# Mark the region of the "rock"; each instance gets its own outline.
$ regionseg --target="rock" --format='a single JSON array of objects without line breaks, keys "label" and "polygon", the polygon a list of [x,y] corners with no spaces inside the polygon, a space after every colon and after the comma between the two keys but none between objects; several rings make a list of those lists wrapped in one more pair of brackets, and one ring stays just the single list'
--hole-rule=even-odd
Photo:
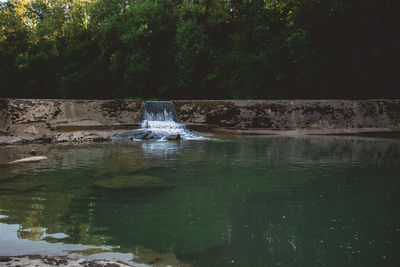
[{"label": "rock", "polygon": [[145,140],[147,140],[154,139],[154,135],[153,137],[150,133],[145,133],[141,138]]},{"label": "rock", "polygon": [[95,182],[94,185],[98,187],[109,189],[115,189],[138,188],[148,188],[167,187],[167,186],[164,182],[157,178],[149,176],[121,176],[123,177],[118,177],[110,179],[107,179]]},{"label": "rock", "polygon": [[37,151],[33,149],[30,151],[30,153],[31,155],[36,156],[37,155]]},{"label": "rock", "polygon": [[54,142],[59,143],[67,142],[76,143],[96,142],[100,142],[109,141],[112,133],[109,131],[75,131],[73,132],[60,133],[56,135],[55,134]]},{"label": "rock", "polygon": [[7,136],[9,135],[5,136],[0,136],[0,145],[8,145],[15,144],[21,142],[22,138],[19,136],[11,135]]},{"label": "rock", "polygon": [[15,256],[11,257],[4,256],[0,257],[1,266],[40,266],[44,267],[61,266],[76,266],[105,267],[128,267],[131,265],[119,261],[105,260],[100,260],[80,258],[76,258],[72,259],[65,256],[53,256],[31,255],[26,256]]},{"label": "rock", "polygon": [[8,163],[9,164],[14,164],[31,163],[38,162],[43,160],[47,160],[48,158],[44,156],[32,156],[34,157],[29,157],[13,161]]},{"label": "rock", "polygon": [[175,134],[177,135],[173,135],[166,137],[166,140],[171,141],[177,141],[181,140],[181,138],[180,134]]},{"label": "rock", "polygon": [[39,134],[39,129],[33,125],[29,125],[29,127],[28,125],[24,131],[25,133],[32,134]]},{"label": "rock", "polygon": [[76,250],[71,250],[70,253],[73,253],[82,255],[87,256],[96,254],[112,252],[114,251],[106,249],[100,248],[88,248],[90,249]]},{"label": "rock", "polygon": [[7,256],[0,256],[0,262],[7,262],[12,261],[12,258]]},{"label": "rock", "polygon": [[177,259],[175,254],[171,253],[159,253],[155,251],[148,249],[143,248],[139,247],[141,248],[136,249],[137,258],[135,258],[135,262],[136,262],[152,266],[187,266],[187,267],[191,266],[189,263],[183,262]]}]

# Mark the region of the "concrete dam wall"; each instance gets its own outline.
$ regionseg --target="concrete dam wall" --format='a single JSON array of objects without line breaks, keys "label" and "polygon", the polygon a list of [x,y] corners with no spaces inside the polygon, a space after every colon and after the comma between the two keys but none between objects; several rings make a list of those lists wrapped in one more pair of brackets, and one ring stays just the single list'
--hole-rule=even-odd
[{"label": "concrete dam wall", "polygon": [[[291,132],[309,134],[348,134],[364,132],[380,132],[385,131],[400,132],[400,99],[391,100],[171,100],[174,104],[179,120],[193,130],[245,134],[278,134]],[[62,141],[79,138],[85,139],[89,135],[98,140],[107,139],[112,131],[138,128],[141,117],[143,101],[125,100],[99,100],[23,99],[0,99],[0,143],[27,142],[34,140]]]},{"label": "concrete dam wall", "polygon": [[396,127],[400,126],[400,100],[367,100],[363,101],[341,100],[199,100],[197,101],[185,100],[174,101],[176,110],[180,120],[185,123],[198,123],[213,124],[224,127],[243,128],[266,128],[279,130],[288,129],[336,129],[351,128]]}]

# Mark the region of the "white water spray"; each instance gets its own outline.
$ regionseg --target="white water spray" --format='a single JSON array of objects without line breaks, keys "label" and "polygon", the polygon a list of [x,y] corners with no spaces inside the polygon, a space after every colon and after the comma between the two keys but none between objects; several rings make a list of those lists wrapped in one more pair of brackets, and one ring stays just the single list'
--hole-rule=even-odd
[{"label": "white water spray", "polygon": [[197,135],[193,132],[187,129],[183,124],[179,123],[172,101],[151,101],[144,103],[142,117],[141,128],[124,134],[123,135],[135,139],[133,140],[142,139],[154,139],[162,141],[169,140],[194,140],[205,139],[205,138]]}]

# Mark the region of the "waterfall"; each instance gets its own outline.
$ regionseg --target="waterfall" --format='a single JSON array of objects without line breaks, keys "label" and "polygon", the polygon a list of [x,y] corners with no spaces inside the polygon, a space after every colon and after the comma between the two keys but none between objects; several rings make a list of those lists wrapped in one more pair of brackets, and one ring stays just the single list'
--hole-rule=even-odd
[{"label": "waterfall", "polygon": [[171,121],[178,122],[178,118],[174,108],[174,104],[170,101],[148,101],[144,103],[142,110],[143,110],[142,117],[142,121]]},{"label": "waterfall", "polygon": [[179,123],[178,117],[174,108],[174,104],[170,101],[149,101],[144,103],[142,108],[141,129],[130,131],[119,135],[120,138],[132,138],[133,140],[144,139],[154,139],[162,141],[169,140],[191,140],[204,139],[204,137],[199,136],[187,129],[183,124]]}]

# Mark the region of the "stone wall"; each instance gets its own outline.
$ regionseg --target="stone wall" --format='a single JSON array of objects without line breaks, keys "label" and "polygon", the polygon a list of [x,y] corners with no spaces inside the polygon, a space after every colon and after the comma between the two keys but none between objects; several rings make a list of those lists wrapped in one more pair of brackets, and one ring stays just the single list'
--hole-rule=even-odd
[{"label": "stone wall", "polygon": [[[384,131],[400,132],[400,100],[371,100],[361,101],[339,100],[173,100],[180,121],[195,130],[215,132],[215,128],[230,131],[234,129],[236,133],[255,134],[283,134],[287,133],[304,134],[341,134]],[[113,134],[109,131],[133,129],[139,126],[143,101],[107,100],[57,100],[35,99],[0,99],[0,143],[29,142],[33,140],[67,141],[71,139],[108,139]]]},{"label": "stone wall", "polygon": [[299,129],[334,129],[357,128],[391,128],[400,126],[400,100],[371,100],[361,101],[339,100],[194,100],[180,100],[174,101],[176,110],[180,120],[185,123],[190,123],[213,124],[221,127],[244,128],[265,128],[278,130]]},{"label": "stone wall", "polygon": [[138,101],[106,100],[64,100],[42,99],[0,99],[0,144],[10,144],[40,142],[81,142],[102,141],[109,140],[112,135],[114,130],[124,130],[137,128],[140,119],[142,102]]},{"label": "stone wall", "polygon": [[5,133],[7,131],[8,123],[8,110],[7,112],[8,105],[8,101],[4,99],[0,99],[0,134],[3,133]]},{"label": "stone wall", "polygon": [[35,128],[47,128],[50,130],[74,129],[91,128],[109,128],[127,125],[134,125],[138,123],[140,119],[142,102],[134,101],[110,100],[61,100],[39,99],[2,99],[0,102],[0,124],[7,125],[6,129],[11,132],[17,132],[22,131],[29,132],[29,126],[31,131],[35,132]]}]

